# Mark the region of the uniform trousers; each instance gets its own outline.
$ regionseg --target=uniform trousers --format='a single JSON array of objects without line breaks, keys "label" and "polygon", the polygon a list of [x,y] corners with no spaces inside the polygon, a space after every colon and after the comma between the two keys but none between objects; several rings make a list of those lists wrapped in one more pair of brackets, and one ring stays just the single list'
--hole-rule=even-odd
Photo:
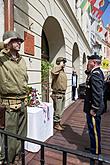
[{"label": "uniform trousers", "polygon": [[101,116],[95,116],[95,117],[89,114],[86,115],[87,121],[89,134],[90,140],[90,149],[92,154],[99,154],[97,155],[101,154],[101,137],[100,128],[101,120]]},{"label": "uniform trousers", "polygon": [[65,94],[54,94],[53,100],[54,114],[54,118],[53,119],[55,123],[62,121],[61,120],[62,115],[64,111],[65,99]]},{"label": "uniform trousers", "polygon": [[[19,109],[15,110],[10,109],[10,107],[7,107],[5,114],[5,130],[12,133],[22,136],[22,137],[26,137],[27,133],[27,106],[26,108],[24,101],[23,103],[22,101],[21,106]],[[14,159],[16,155],[19,155],[21,151],[21,141],[16,139],[17,138],[13,138],[8,136],[8,160],[9,162],[13,162]],[[4,154],[2,150],[2,155]]]},{"label": "uniform trousers", "polygon": [[76,88],[76,86],[72,86],[72,100],[75,100]]}]

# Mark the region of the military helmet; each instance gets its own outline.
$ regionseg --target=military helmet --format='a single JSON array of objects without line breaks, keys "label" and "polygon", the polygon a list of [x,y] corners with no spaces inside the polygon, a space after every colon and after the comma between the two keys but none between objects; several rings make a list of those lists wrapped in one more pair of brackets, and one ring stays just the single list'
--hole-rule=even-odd
[{"label": "military helmet", "polygon": [[24,41],[19,34],[15,31],[8,31],[6,32],[5,32],[3,36],[3,40],[4,44],[8,44],[12,39],[18,39],[22,42],[24,42]]},{"label": "military helmet", "polygon": [[62,60],[65,64],[67,62],[66,58],[60,57],[59,56],[56,60],[56,64],[59,65]]}]

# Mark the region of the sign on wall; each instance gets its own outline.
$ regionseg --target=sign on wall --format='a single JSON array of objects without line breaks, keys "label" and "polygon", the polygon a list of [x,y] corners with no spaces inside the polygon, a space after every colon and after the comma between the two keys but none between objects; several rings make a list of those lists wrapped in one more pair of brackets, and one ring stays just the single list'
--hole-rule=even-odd
[{"label": "sign on wall", "polygon": [[34,55],[34,36],[31,34],[27,32],[24,32],[24,53],[32,55]]},{"label": "sign on wall", "polygon": [[109,69],[109,67],[110,61],[108,59],[104,58],[102,62],[102,68],[105,69]]}]

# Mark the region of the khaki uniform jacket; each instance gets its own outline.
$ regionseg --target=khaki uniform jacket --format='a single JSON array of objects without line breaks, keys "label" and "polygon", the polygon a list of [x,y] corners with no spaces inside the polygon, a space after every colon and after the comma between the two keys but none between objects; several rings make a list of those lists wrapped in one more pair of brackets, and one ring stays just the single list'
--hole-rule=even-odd
[{"label": "khaki uniform jacket", "polygon": [[65,73],[63,68],[59,65],[57,65],[52,69],[51,73],[52,77],[52,81],[51,88],[52,88],[54,92],[65,92],[67,88],[67,78],[66,73]]},{"label": "khaki uniform jacket", "polygon": [[18,54],[18,60],[16,61],[10,56],[9,52],[5,49],[3,49],[0,53],[0,95],[4,95],[11,94],[21,95],[26,94],[27,88],[28,76],[26,70],[26,64],[23,58]]}]

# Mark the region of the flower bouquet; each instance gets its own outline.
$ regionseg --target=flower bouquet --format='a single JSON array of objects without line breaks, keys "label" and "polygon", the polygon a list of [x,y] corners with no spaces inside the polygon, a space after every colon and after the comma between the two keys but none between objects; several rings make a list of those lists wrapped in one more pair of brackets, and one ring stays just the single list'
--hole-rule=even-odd
[{"label": "flower bouquet", "polygon": [[41,103],[40,102],[38,95],[39,95],[38,90],[34,89],[36,88],[29,87],[28,94],[28,106],[32,107],[37,106]]}]

